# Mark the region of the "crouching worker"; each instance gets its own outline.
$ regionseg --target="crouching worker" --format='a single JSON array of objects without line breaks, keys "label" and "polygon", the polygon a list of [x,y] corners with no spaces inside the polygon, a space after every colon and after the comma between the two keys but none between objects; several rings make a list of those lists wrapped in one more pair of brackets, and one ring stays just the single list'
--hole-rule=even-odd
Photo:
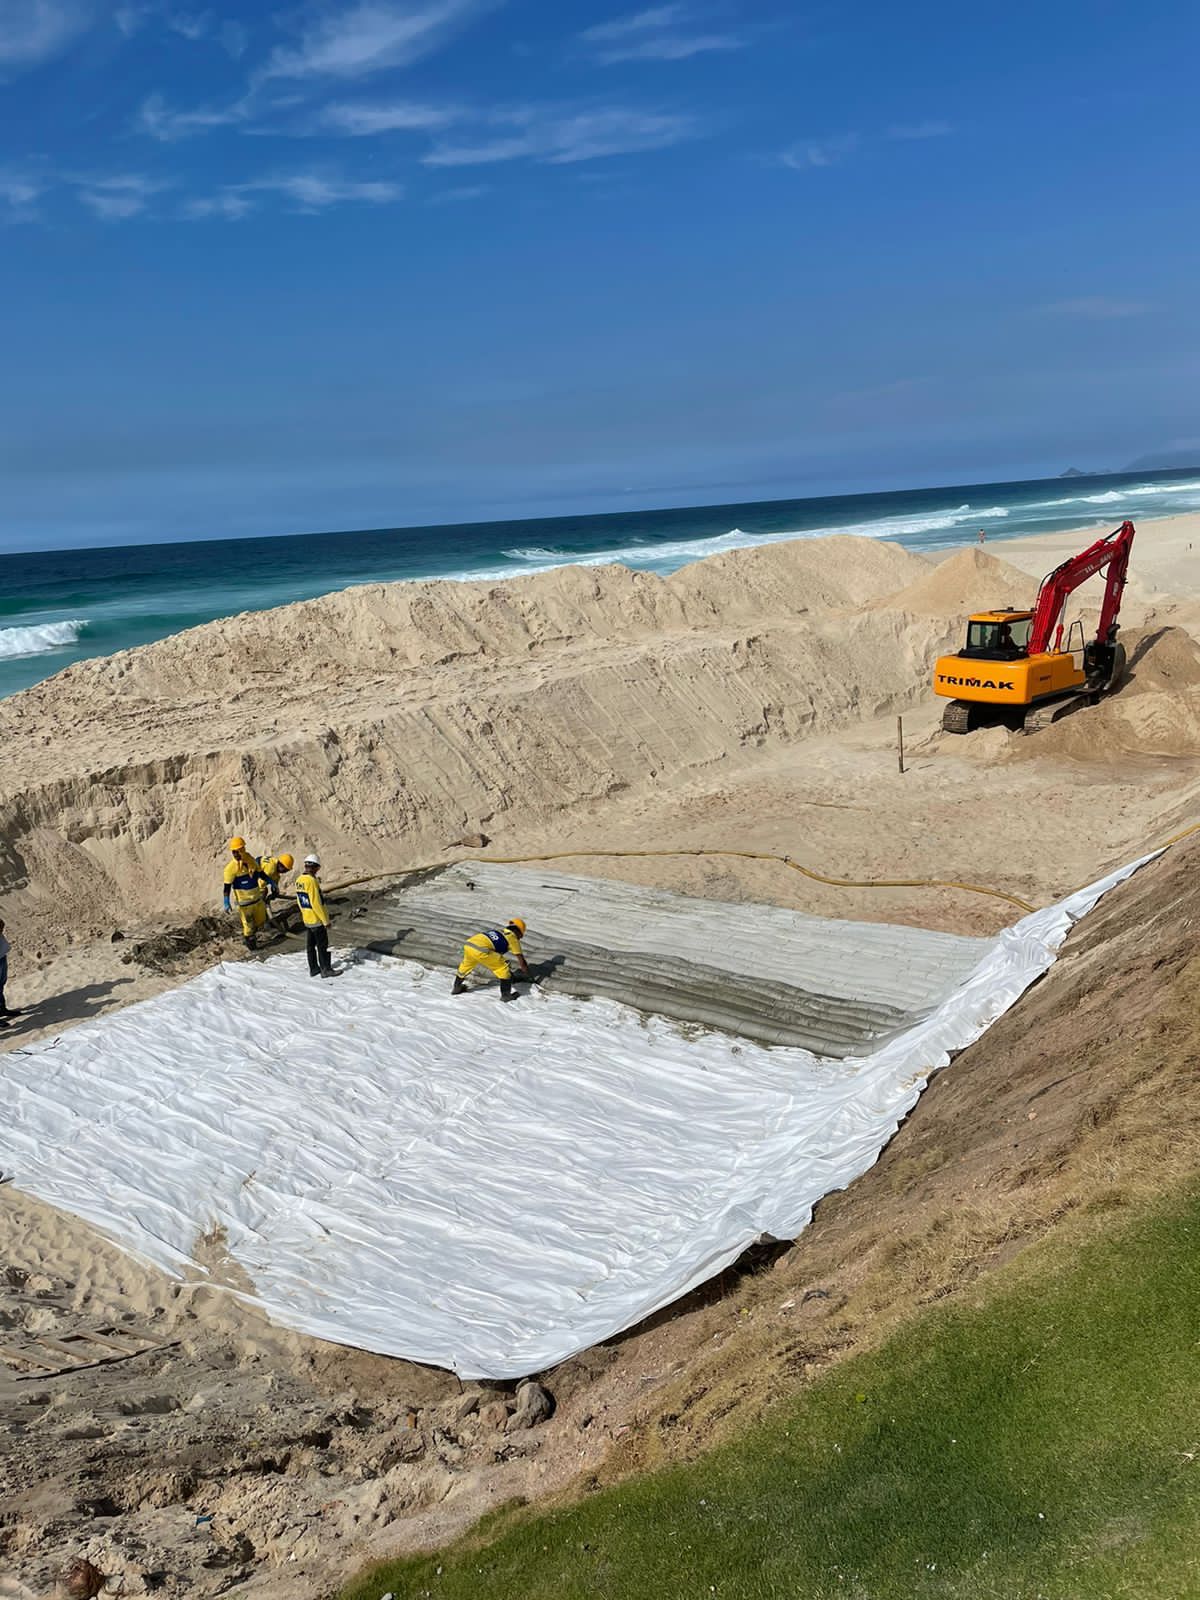
[{"label": "crouching worker", "polygon": [[239,913],[243,938],[248,949],[255,950],[258,931],[266,924],[266,892],[269,882],[258,861],[248,852],[245,840],[237,835],[229,841],[231,857],[225,868],[223,878],[223,904],[226,912],[231,911],[231,898]]},{"label": "crouching worker", "polygon": [[285,852],[275,856],[268,856],[261,858],[259,865],[268,882],[267,896],[268,900],[273,899],[280,893],[282,879],[294,867],[294,857],[289,853]]},{"label": "crouching worker", "polygon": [[280,895],[282,880],[294,867],[294,858],[290,853],[284,852],[273,856],[265,856],[260,859],[260,868],[266,879],[265,896],[267,916],[273,927],[286,931],[287,918],[290,907],[284,904],[278,911],[271,905]]},{"label": "crouching worker", "polygon": [[306,949],[310,976],[331,977],[335,975],[329,952],[329,931],[330,916],[324,902],[319,881],[320,863],[317,857],[311,855],[305,858],[302,871],[295,881],[295,891],[306,933]]},{"label": "crouching worker", "polygon": [[517,962],[524,977],[528,980],[531,976],[520,942],[526,931],[526,923],[520,917],[514,918],[503,927],[474,935],[465,942],[463,949],[463,959],[458,969],[451,992],[456,995],[466,992],[465,978],[482,965],[500,981],[500,1000],[509,1001],[514,998],[512,978],[512,961]]}]

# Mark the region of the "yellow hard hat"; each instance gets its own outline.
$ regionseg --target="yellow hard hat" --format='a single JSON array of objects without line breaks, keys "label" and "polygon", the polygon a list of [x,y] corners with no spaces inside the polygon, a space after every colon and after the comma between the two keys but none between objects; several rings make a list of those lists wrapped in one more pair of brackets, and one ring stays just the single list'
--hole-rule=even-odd
[{"label": "yellow hard hat", "polygon": [[521,917],[514,917],[508,922],[507,926],[516,930],[519,936],[523,937],[526,932],[526,923]]},{"label": "yellow hard hat", "polygon": [[279,858],[280,865],[284,870],[289,871],[293,868],[294,862],[294,857],[289,853],[282,853]]},{"label": "yellow hard hat", "polygon": [[235,836],[229,840],[229,848],[231,852],[237,852],[244,851],[246,847],[246,842],[244,838],[240,836]]}]

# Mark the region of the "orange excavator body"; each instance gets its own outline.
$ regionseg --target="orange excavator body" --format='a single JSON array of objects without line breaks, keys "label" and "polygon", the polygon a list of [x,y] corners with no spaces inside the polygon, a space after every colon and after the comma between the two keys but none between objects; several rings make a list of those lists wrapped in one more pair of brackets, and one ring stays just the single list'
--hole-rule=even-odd
[{"label": "orange excavator body", "polygon": [[[966,732],[990,722],[1018,722],[1031,732],[1085,699],[1093,701],[1116,687],[1124,673],[1125,652],[1117,641],[1119,611],[1135,529],[1129,521],[1053,571],[1043,580],[1032,611],[1001,607],[969,618],[966,643],[959,653],[939,658],[934,669],[933,692],[950,700],[942,718],[945,731]],[[1105,593],[1095,637],[1086,643],[1081,622],[1072,625],[1064,642],[1063,607],[1080,583],[1106,572]]]}]

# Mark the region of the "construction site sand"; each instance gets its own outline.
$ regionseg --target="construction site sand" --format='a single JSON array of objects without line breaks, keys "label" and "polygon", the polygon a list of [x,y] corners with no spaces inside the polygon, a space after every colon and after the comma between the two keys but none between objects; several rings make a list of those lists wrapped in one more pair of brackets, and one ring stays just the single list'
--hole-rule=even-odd
[{"label": "construction site sand", "polygon": [[[744,848],[789,852],[833,874],[982,880],[1044,903],[1194,818],[1197,811],[1197,649],[1187,633],[1200,599],[1189,547],[1200,519],[1172,519],[1140,528],[1126,617],[1134,669],[1123,695],[1028,741],[1001,732],[958,741],[942,735],[927,684],[933,658],[960,637],[964,609],[1022,598],[1012,566],[1035,578],[1061,558],[1055,540],[1004,544],[1002,561],[973,547],[934,564],[893,546],[852,539],[810,541],[724,555],[664,579],[619,569],[568,569],[507,584],[372,586],[260,616],[235,618],[68,672],[0,704],[0,910],[14,944],[9,1002],[31,1006],[3,1049],[158,990],[214,957],[198,949],[166,974],[123,959],[135,935],[214,909],[224,839],[236,828],[258,845],[319,847],[333,879],[442,859],[461,834],[483,827],[495,855],[567,850]],[[182,1340],[187,1367],[132,1363],[100,1388],[68,1379],[45,1402],[40,1448],[63,1462],[3,1532],[13,1571],[45,1573],[89,1538],[128,1571],[125,1593],[141,1593],[134,1533],[90,1508],[82,1455],[192,1457],[232,1529],[244,1526],[252,1554],[195,1543],[194,1501],[160,1471],[140,1499],[151,1545],[170,1552],[189,1594],[216,1593],[243,1561],[257,1594],[328,1593],[329,1574],[386,1530],[413,1545],[448,1534],[509,1494],[539,1494],[602,1462],[642,1401],[638,1365],[651,1357],[663,1381],[693,1347],[679,1330],[656,1329],[557,1378],[572,1425],[524,1453],[483,1430],[447,1429],[448,1379],[280,1334],[221,1293],[219,1240],[213,1282],[179,1289],[68,1217],[0,1188],[0,1263],[32,1274],[11,1293],[47,1327],[129,1316]],[[1002,904],[949,891],[843,891],[765,865],[696,858],[619,862],[581,858],[571,868],[730,900],[756,899],[822,913],[990,934],[1010,916]],[[379,1437],[404,1426],[417,1413],[423,1457],[380,1470]],[[289,1458],[287,1472],[263,1475],[263,1433]],[[908,771],[896,771],[895,717],[905,715]],[[376,1403],[367,1437],[353,1419],[364,1394]],[[579,1419],[604,1407],[605,1427],[592,1432]]]}]

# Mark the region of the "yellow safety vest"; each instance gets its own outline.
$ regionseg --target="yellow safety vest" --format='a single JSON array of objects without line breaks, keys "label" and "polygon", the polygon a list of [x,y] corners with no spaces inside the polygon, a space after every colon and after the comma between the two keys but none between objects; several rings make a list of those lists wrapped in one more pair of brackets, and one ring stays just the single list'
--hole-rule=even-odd
[{"label": "yellow safety vest", "polygon": [[320,925],[329,926],[329,915],[324,903],[319,882],[314,874],[305,871],[295,881],[295,891],[304,924],[311,927]]}]

